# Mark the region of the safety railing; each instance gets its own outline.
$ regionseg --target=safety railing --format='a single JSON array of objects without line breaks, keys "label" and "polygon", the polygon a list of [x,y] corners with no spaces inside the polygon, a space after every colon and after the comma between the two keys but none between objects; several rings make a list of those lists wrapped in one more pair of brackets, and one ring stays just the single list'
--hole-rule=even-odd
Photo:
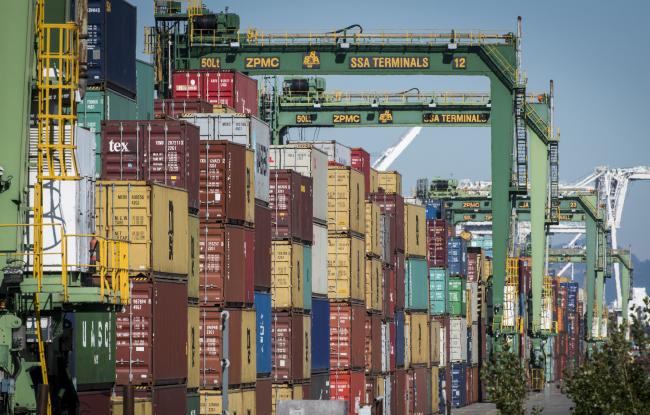
[{"label": "safety railing", "polygon": [[529,389],[536,392],[544,390],[545,380],[545,376],[544,369],[538,368],[530,368],[528,372],[528,377]]},{"label": "safety railing", "polygon": [[289,92],[283,93],[280,97],[281,101],[286,102],[327,103],[361,103],[374,102],[382,104],[388,103],[401,104],[417,104],[426,105],[430,104],[451,105],[486,105],[490,102],[490,98],[489,94],[477,92],[466,92],[412,93],[378,92],[355,92],[335,91],[331,92],[312,94],[293,94]]},{"label": "safety railing", "polygon": [[518,83],[517,74],[516,68],[503,56],[497,47],[493,44],[484,44],[483,49],[490,58],[494,63],[497,68],[509,81],[514,86]]},{"label": "safety railing", "polygon": [[542,119],[537,112],[532,106],[527,105],[525,106],[526,112],[526,116],[529,121],[529,123],[533,126],[537,133],[544,135],[540,138],[548,139],[547,140],[551,138],[550,124],[549,124]]},{"label": "safety railing", "polygon": [[554,333],[553,306],[552,279],[552,277],[548,276],[544,276],[542,294],[542,303],[541,330],[550,333]]},{"label": "safety railing", "polygon": [[504,293],[503,316],[501,323],[502,329],[518,330],[517,315],[518,291],[519,280],[518,259],[512,257],[506,259],[506,274],[504,284]]}]

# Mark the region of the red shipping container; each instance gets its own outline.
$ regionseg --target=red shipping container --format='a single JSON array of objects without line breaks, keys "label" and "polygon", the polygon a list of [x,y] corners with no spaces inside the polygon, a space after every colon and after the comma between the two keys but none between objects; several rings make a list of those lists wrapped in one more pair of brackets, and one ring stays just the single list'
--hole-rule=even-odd
[{"label": "red shipping container", "polygon": [[[217,389],[222,387],[222,368],[221,364],[223,341],[221,310],[213,307],[201,307],[199,316],[200,330],[200,388]],[[229,359],[230,363],[229,370],[229,385],[237,385],[254,382],[255,378],[249,379],[246,368],[244,368],[244,357],[251,356],[255,351],[255,333],[242,332],[250,329],[245,322],[243,313],[249,310],[231,308],[227,310],[229,314]],[[253,370],[256,363],[252,362]]]},{"label": "red shipping container", "polygon": [[394,216],[395,220],[391,221],[390,238],[390,243],[393,248],[390,252],[404,252],[405,245],[404,236],[404,200],[402,196],[397,194],[388,194],[381,192],[376,193],[371,193],[369,196],[371,201],[374,201],[378,203],[382,214]]},{"label": "red shipping container", "polygon": [[242,145],[226,141],[200,141],[199,174],[200,216],[202,220],[214,222],[245,222],[250,220],[247,216],[248,207],[254,203],[253,190],[249,188],[250,182],[249,177],[254,174],[251,166],[247,166],[246,147]]},{"label": "red shipping container", "polygon": [[269,207],[271,211],[271,230],[273,239],[281,239],[298,240],[310,244],[313,240],[313,198],[312,179],[302,175],[292,170],[283,169],[279,170],[270,170]]},{"label": "red shipping container", "polygon": [[446,221],[441,219],[437,219],[433,220],[427,220],[427,258],[429,267],[447,267],[447,239],[448,227]]},{"label": "red shipping container", "polygon": [[371,192],[370,177],[371,162],[370,164],[370,154],[362,148],[351,148],[351,167],[359,171],[364,175],[365,189],[365,198],[369,198],[368,197]]},{"label": "red shipping container", "polygon": [[[396,252],[394,256],[395,284],[396,289],[395,294],[396,294],[395,301],[395,308],[399,310],[403,310],[405,305],[405,257],[403,252]],[[427,289],[425,286],[423,289]]]},{"label": "red shipping container", "polygon": [[78,415],[86,415],[107,414],[111,414],[111,389],[107,390],[89,391],[81,392],[77,392],[78,401]]},{"label": "red shipping container", "polygon": [[[149,388],[139,388],[135,390],[135,398],[144,398],[150,401],[152,409],[151,413],[157,415],[172,415],[185,414],[187,411],[187,388],[184,382],[182,384],[163,386],[156,386]],[[121,398],[123,392],[122,388],[116,388],[116,395]],[[106,414],[111,412],[93,412],[93,415]]]},{"label": "red shipping container", "polygon": [[478,282],[478,273],[479,275],[478,263],[479,253],[474,251],[477,248],[468,248],[467,257],[467,282]]},{"label": "red shipping container", "polygon": [[197,211],[199,206],[199,187],[196,179],[199,174],[199,128],[191,123],[179,120],[149,120],[145,121],[102,121],[102,161],[101,178],[108,180],[146,180],[188,190],[188,207],[193,211]]},{"label": "red shipping container", "polygon": [[518,266],[519,272],[519,290],[528,293],[532,290],[532,262],[531,258],[527,257],[520,257]]},{"label": "red shipping container", "polygon": [[420,414],[425,415],[429,414],[429,410],[430,402],[428,390],[428,383],[430,383],[431,375],[430,370],[425,367],[413,369],[407,371],[407,403],[408,411],[407,413],[416,415]]},{"label": "red shipping container", "polygon": [[154,114],[155,118],[163,118],[168,117],[175,118],[184,114],[209,113],[213,113],[213,105],[207,101],[196,99],[154,99]]},{"label": "red shipping container", "polygon": [[331,370],[362,369],[365,365],[364,349],[365,337],[363,334],[365,330],[365,317],[366,313],[364,304],[336,303],[330,303],[330,366]]},{"label": "red shipping container", "polygon": [[408,402],[408,384],[406,370],[404,369],[397,369],[394,376],[395,380],[394,388],[392,392],[396,399],[395,405],[391,407],[394,408],[396,414],[407,414]]},{"label": "red shipping container", "polygon": [[389,335],[390,347],[389,366],[390,372],[394,372],[396,369],[396,352],[395,348],[396,342],[396,326],[394,322],[389,322]]},{"label": "red shipping container", "polygon": [[365,323],[365,365],[366,373],[381,373],[381,360],[382,356],[381,341],[381,317],[377,314],[366,314]]},{"label": "red shipping container", "polygon": [[187,375],[187,319],[178,317],[187,315],[187,281],[169,280],[132,279],[131,304],[124,307],[122,312],[117,314],[116,331],[116,385],[125,385],[130,383],[134,385],[164,385],[184,382]]},{"label": "red shipping container", "polygon": [[383,308],[386,319],[392,319],[394,316],[397,296],[396,291],[396,277],[394,269],[390,268],[383,268],[384,278],[384,306]]},{"label": "red shipping container", "polygon": [[255,387],[256,403],[256,407],[260,413],[265,413],[262,411],[269,411],[272,406],[272,378],[267,378],[265,379],[257,379]]},{"label": "red shipping container", "polygon": [[330,400],[344,400],[348,402],[349,408],[349,414],[359,414],[359,408],[365,404],[365,378],[363,370],[355,371],[339,371],[335,370],[330,372]]},{"label": "red shipping container", "polygon": [[274,382],[291,382],[301,380],[305,378],[305,364],[310,364],[304,354],[310,351],[309,339],[304,336],[305,333],[304,326],[305,319],[303,314],[288,312],[274,312],[272,314],[272,332],[271,336],[272,346],[272,378]]},{"label": "red shipping container", "polygon": [[220,305],[224,303],[236,305],[252,305],[254,301],[254,292],[255,258],[254,243],[255,233],[254,229],[241,226],[222,224],[207,224],[202,222],[200,226],[199,247],[200,272],[199,281],[199,300],[202,305]]},{"label": "red shipping container", "polygon": [[255,216],[256,220],[255,227],[255,242],[254,246],[255,258],[255,267],[254,284],[256,290],[265,291],[269,291],[271,287],[271,243],[272,239],[271,232],[271,211],[262,201],[256,201],[255,210]]},{"label": "red shipping container", "polygon": [[258,95],[257,80],[237,71],[224,71],[191,70],[173,72],[172,79],[173,86],[172,91],[173,98],[196,99],[201,99],[213,104],[220,104],[234,109],[237,113],[250,114],[258,116]]}]

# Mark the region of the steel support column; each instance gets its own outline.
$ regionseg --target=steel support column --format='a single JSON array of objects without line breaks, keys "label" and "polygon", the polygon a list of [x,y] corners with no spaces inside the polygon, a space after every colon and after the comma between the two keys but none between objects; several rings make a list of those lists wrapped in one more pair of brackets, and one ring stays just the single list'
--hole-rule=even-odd
[{"label": "steel support column", "polygon": [[532,329],[534,333],[539,333],[541,326],[541,307],[543,279],[544,275],[546,242],[545,233],[545,208],[547,203],[548,175],[548,156],[547,145],[529,128],[529,144],[530,152],[529,159],[530,195],[531,205],[530,210],[531,232],[532,282],[532,304],[528,306],[532,308]]},{"label": "steel support column", "polygon": [[586,288],[586,303],[585,307],[586,315],[585,319],[586,327],[585,334],[588,341],[592,338],[593,317],[594,315],[593,311],[594,298],[595,294],[594,290],[594,286],[596,278],[597,246],[597,225],[595,220],[590,215],[586,215],[585,219],[586,241],[586,251],[587,257],[586,270],[584,284]]}]

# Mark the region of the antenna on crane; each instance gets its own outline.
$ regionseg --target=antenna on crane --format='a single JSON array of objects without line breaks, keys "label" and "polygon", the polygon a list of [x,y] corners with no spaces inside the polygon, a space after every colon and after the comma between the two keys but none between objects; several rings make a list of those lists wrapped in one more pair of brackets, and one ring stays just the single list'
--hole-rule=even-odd
[{"label": "antenna on crane", "polygon": [[387,171],[392,164],[419,134],[423,127],[411,127],[399,140],[395,145],[385,150],[373,164],[373,168],[379,171]]}]

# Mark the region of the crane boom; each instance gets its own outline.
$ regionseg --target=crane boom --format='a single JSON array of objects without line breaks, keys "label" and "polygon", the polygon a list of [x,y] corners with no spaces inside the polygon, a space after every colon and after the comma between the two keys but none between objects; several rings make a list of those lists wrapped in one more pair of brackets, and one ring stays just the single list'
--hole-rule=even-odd
[{"label": "crane boom", "polygon": [[411,127],[399,140],[395,145],[385,150],[377,160],[373,164],[373,168],[379,171],[387,171],[392,164],[420,133],[423,127]]}]

